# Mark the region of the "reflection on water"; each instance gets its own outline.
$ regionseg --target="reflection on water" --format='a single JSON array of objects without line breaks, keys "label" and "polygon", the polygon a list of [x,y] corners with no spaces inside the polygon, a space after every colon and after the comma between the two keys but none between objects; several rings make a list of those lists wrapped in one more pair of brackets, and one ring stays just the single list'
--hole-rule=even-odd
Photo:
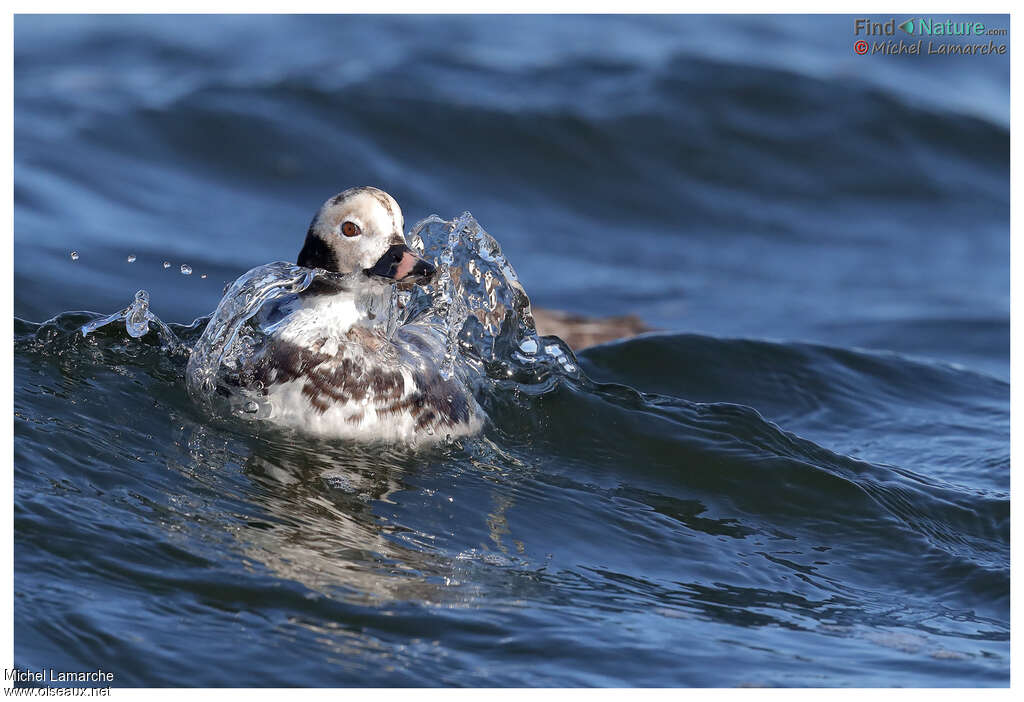
[{"label": "reflection on water", "polygon": [[[403,448],[347,446],[343,451],[326,444],[299,445],[283,436],[278,440],[266,437],[253,451],[239,454],[222,439],[211,437],[208,428],[197,426],[187,432],[188,463],[168,466],[194,478],[208,472],[238,471],[247,481],[245,499],[256,510],[229,528],[238,553],[243,559],[328,597],[365,605],[380,604],[395,600],[449,606],[468,606],[474,602],[473,585],[461,578],[467,562],[479,560],[490,565],[511,565],[508,549],[501,539],[510,532],[505,515],[516,501],[497,484],[488,493],[484,507],[489,542],[452,556],[434,544],[437,535],[407,527],[385,515],[396,493],[411,491],[440,504],[455,502],[451,495],[405,482],[407,475],[422,471],[425,457],[429,464],[469,459],[479,470],[497,470],[483,462],[502,452],[485,440],[474,450],[447,448],[428,456]],[[514,547],[521,557],[525,546],[515,541]],[[528,567],[520,557],[516,566]]]}]

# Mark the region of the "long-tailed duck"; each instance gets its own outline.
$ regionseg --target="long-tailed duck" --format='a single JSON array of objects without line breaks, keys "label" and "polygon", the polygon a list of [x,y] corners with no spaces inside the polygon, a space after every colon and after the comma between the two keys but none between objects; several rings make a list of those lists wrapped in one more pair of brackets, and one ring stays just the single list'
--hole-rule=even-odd
[{"label": "long-tailed duck", "polygon": [[255,373],[274,422],[320,436],[418,444],[477,433],[483,424],[484,414],[468,388],[456,376],[445,378],[439,367],[445,352],[444,340],[430,327],[410,323],[387,335],[388,310],[392,286],[398,283],[427,283],[435,273],[434,266],[412,253],[403,234],[404,220],[399,204],[388,193],[373,187],[350,188],[325,202],[312,221],[296,264],[343,275],[318,277],[310,289],[260,312],[260,322],[269,338],[255,365]]}]

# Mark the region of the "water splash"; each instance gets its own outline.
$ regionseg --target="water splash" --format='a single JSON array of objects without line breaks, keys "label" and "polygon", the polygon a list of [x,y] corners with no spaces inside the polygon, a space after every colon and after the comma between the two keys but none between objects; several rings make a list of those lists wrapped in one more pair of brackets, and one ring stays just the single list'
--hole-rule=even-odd
[{"label": "water splash", "polygon": [[529,298],[498,242],[482,228],[470,212],[448,222],[435,215],[418,222],[409,235],[410,247],[437,265],[439,273],[433,285],[399,293],[406,298],[400,324],[426,320],[444,330],[448,341],[441,371],[451,373],[456,365],[466,365],[488,380],[531,385],[545,381],[550,375],[580,377],[574,354],[567,344],[556,337],[541,337],[537,334]]},{"label": "water splash", "polygon": [[182,344],[172,330],[149,309],[149,293],[144,290],[138,290],[135,295],[133,303],[123,310],[108,316],[97,319],[81,326],[81,335],[86,336],[97,329],[116,322],[123,321],[127,332],[132,338],[141,338],[149,332],[149,326],[150,322],[154,323],[159,331],[161,339],[165,346],[178,350]]},{"label": "water splash", "polygon": [[[246,374],[246,363],[254,357],[268,332],[252,320],[264,305],[273,300],[305,290],[313,281],[318,272],[281,261],[254,268],[241,276],[228,288],[200,339],[193,349],[186,371],[186,384],[189,394],[209,410],[218,411],[218,398],[228,398],[229,411],[235,413],[240,409],[248,414],[256,414],[251,408],[252,399],[239,392],[253,381]],[[216,392],[218,387],[222,388],[221,394]]]},{"label": "water splash", "polygon": [[[428,286],[395,285],[384,289],[381,299],[361,300],[359,304],[374,311],[378,319],[374,332],[401,346],[415,335],[420,343],[412,343],[403,355],[438,367],[441,375],[466,387],[485,405],[485,397],[508,390],[543,392],[563,378],[581,379],[582,375],[571,348],[556,337],[538,337],[528,297],[496,240],[467,212],[451,221],[433,215],[416,224],[409,236],[410,247],[437,266],[438,274]],[[186,370],[186,385],[190,396],[212,414],[261,419],[272,416],[261,400],[260,388],[251,366],[280,320],[272,314],[260,314],[270,303],[300,293],[315,283],[329,285],[344,284],[344,276],[278,261],[252,269],[230,284],[198,341],[192,347]],[[130,337],[144,336],[153,322],[163,337],[179,344],[170,330],[149,309],[149,294],[139,290],[132,305],[118,313],[84,324],[83,335],[108,324],[123,321]]]}]

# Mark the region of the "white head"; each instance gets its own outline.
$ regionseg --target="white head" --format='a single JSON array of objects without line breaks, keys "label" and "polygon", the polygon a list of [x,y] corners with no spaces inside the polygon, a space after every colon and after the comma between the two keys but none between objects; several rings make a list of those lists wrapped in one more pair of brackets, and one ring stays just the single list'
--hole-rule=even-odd
[{"label": "white head", "polygon": [[325,202],[311,222],[304,245],[298,256],[297,265],[345,274],[362,270],[369,275],[399,281],[423,282],[432,276],[435,267],[418,257],[408,248],[403,234],[404,220],[400,207],[391,195],[374,187],[364,186],[346,190]]}]

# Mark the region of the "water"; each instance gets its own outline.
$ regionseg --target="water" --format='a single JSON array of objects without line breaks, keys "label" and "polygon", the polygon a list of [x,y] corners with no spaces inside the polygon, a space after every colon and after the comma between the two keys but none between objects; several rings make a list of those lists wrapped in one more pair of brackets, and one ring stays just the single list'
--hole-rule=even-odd
[{"label": "water", "polygon": [[[14,449],[15,663],[23,669],[114,670],[117,685],[1008,685],[1009,678],[1009,57],[854,56],[849,17],[17,17],[15,23],[15,258]],[[453,359],[477,356],[486,382],[478,391],[491,420],[480,438],[417,450],[304,440],[245,418],[213,415],[186,391],[186,365],[227,285],[255,266],[295,257],[314,209],[335,191],[370,183],[395,194],[411,224],[435,211],[447,220],[468,209],[496,240],[531,304],[585,314],[636,314],[663,332],[573,353],[519,328],[508,338],[481,322],[468,347],[453,339]],[[517,354],[555,359],[541,379],[522,372]],[[484,271],[459,298],[487,299]]]}]

